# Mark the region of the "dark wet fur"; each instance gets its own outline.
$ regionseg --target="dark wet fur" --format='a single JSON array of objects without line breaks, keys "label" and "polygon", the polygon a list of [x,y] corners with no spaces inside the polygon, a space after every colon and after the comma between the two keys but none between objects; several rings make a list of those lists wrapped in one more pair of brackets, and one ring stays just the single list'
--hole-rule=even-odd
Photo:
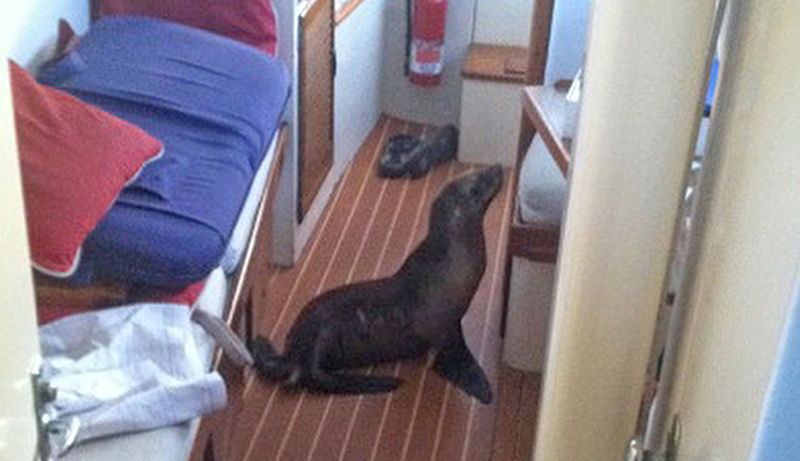
[{"label": "dark wet fur", "polygon": [[391,277],[343,286],[324,293],[310,301],[301,311],[287,337],[287,350],[279,355],[266,340],[258,339],[248,344],[258,371],[266,380],[327,393],[350,394],[390,392],[400,386],[401,380],[393,377],[356,374],[345,370],[379,363],[419,357],[432,348],[437,351],[435,371],[484,403],[492,402],[492,391],[485,374],[466,346],[460,322],[477,289],[486,267],[486,252],[483,231],[483,219],[486,209],[502,185],[502,167],[495,166],[454,181],[438,196],[432,208],[428,236],[408,258],[396,274]]}]

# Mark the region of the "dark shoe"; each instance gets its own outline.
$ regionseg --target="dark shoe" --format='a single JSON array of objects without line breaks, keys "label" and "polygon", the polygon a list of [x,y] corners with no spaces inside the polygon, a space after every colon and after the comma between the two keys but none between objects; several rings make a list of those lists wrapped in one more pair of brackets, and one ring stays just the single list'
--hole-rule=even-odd
[{"label": "dark shoe", "polygon": [[421,142],[420,138],[413,136],[400,134],[391,137],[388,142],[380,159],[379,170],[379,175],[383,177],[393,178],[397,178],[405,176],[407,172],[407,167],[409,159],[409,155]]},{"label": "dark shoe", "polygon": [[416,138],[406,135],[399,135],[391,138],[381,158],[379,169],[379,176],[394,178],[408,176],[418,178],[423,176],[434,166],[455,159],[458,148],[459,131],[455,126],[449,125],[437,131],[432,137],[420,141]]}]

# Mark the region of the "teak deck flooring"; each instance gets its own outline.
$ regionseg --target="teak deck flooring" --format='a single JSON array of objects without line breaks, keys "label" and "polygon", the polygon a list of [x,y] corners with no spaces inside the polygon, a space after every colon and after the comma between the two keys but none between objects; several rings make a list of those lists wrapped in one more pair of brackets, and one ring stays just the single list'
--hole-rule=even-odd
[{"label": "teak deck flooring", "polygon": [[[391,395],[329,396],[282,390],[251,374],[246,376],[243,397],[229,412],[226,440],[215,440],[228,459],[246,461],[379,461],[451,460],[489,461],[494,447],[500,452],[494,459],[518,459],[516,426],[533,434],[533,428],[522,423],[516,410],[498,411],[498,397],[516,407],[535,405],[536,394],[531,403],[522,404],[518,376],[504,375],[503,383],[498,383],[504,257],[513,196],[507,182],[490,207],[485,220],[488,260],[486,272],[463,324],[468,345],[489,376],[496,396],[492,405],[483,405],[450,385],[429,369],[431,358],[379,366],[367,372],[400,376],[405,383]],[[430,204],[447,181],[480,167],[454,162],[439,166],[422,179],[387,180],[376,177],[377,161],[387,138],[396,133],[424,134],[428,128],[383,116],[341,179],[300,261],[293,267],[273,274],[267,295],[269,309],[258,313],[254,323],[256,334],[268,337],[279,349],[299,310],[315,295],[342,284],[391,275],[426,234]],[[509,441],[495,439],[495,425]]]},{"label": "teak deck flooring", "polygon": [[493,450],[492,461],[531,461],[537,419],[541,380],[541,374],[521,371],[501,363],[498,375],[498,391],[499,397],[497,422],[495,428],[495,437]]}]

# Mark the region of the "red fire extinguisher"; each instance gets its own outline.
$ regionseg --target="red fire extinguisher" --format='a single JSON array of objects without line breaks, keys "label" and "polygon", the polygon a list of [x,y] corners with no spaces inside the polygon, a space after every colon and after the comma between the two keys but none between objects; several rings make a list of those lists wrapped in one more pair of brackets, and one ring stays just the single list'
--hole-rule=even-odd
[{"label": "red fire extinguisher", "polygon": [[443,67],[443,57],[447,4],[447,0],[414,0],[411,33],[411,39],[409,57],[409,77],[411,82],[418,85],[428,87],[436,86],[440,83]]}]

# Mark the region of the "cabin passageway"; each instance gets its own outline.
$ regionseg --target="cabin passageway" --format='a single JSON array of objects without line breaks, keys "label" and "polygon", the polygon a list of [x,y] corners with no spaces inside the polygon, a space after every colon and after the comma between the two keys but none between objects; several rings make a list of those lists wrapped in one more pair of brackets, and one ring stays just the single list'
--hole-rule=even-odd
[{"label": "cabin passageway", "polygon": [[[483,405],[446,382],[431,369],[432,357],[378,366],[365,372],[400,377],[405,383],[394,393],[380,395],[330,396],[281,389],[248,372],[243,378],[243,388],[229,390],[241,394],[226,410],[214,416],[216,458],[247,461],[286,460],[492,460],[499,401],[503,401],[505,386],[500,386],[501,323],[506,244],[513,199],[506,170],[504,185],[487,212],[484,224],[488,256],[486,272],[463,323],[467,344],[486,372],[498,398],[490,405]],[[483,166],[452,162],[437,166],[422,178],[385,179],[377,177],[378,162],[385,142],[396,133],[423,135],[432,132],[433,128],[382,116],[338,184],[309,244],[295,267],[271,273],[268,285],[267,308],[255,314],[254,335],[269,338],[279,350],[299,310],[315,295],[343,284],[388,276],[398,269],[407,256],[426,235],[430,204],[449,180]]]}]

